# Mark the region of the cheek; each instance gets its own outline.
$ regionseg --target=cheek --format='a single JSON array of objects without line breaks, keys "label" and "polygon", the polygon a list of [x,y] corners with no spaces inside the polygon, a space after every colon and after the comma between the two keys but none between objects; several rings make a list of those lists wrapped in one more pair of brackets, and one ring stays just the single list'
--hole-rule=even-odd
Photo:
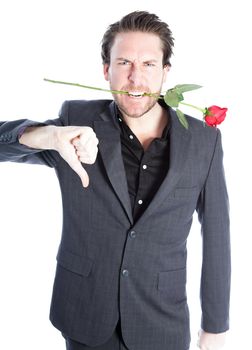
[{"label": "cheek", "polygon": [[153,76],[149,76],[147,82],[148,80],[148,84],[151,88],[152,86],[152,89],[156,89],[156,90],[161,88],[164,81],[164,79],[163,75],[158,75],[154,74]]},{"label": "cheek", "polygon": [[108,80],[109,80],[111,85],[116,86],[120,86],[124,84],[125,84],[126,80],[127,80],[125,74],[123,74],[117,71],[113,70],[110,70],[108,76]]}]

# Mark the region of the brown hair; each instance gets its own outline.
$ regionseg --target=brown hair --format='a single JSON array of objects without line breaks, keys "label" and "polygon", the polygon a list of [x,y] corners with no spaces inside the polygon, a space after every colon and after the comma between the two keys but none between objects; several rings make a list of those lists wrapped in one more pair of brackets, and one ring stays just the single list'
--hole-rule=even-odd
[{"label": "brown hair", "polygon": [[173,52],[174,40],[172,33],[167,24],[161,21],[157,15],[149,13],[145,11],[135,11],[123,17],[121,20],[110,25],[104,35],[102,41],[102,48],[101,53],[103,64],[110,64],[110,52],[116,36],[118,33],[125,32],[132,32],[137,31],[155,34],[159,37],[162,43],[163,53],[163,66],[170,65],[170,58]]}]

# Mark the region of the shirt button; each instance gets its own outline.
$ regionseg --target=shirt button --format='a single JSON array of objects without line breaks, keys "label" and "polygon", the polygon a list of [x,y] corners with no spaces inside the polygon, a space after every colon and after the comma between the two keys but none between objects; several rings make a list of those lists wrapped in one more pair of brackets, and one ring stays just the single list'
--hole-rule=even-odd
[{"label": "shirt button", "polygon": [[133,229],[131,232],[130,230],[130,236],[131,238],[135,238],[136,237],[136,233]]},{"label": "shirt button", "polygon": [[147,169],[147,165],[143,165],[142,167],[144,170]]},{"label": "shirt button", "polygon": [[144,201],[140,199],[139,201],[138,199],[138,203],[140,206],[143,202]]},{"label": "shirt button", "polygon": [[129,135],[129,137],[132,141],[133,137],[134,139],[133,135]]},{"label": "shirt button", "polygon": [[122,274],[124,277],[128,277],[129,275],[129,271],[127,269],[123,269],[125,270],[122,270]]}]

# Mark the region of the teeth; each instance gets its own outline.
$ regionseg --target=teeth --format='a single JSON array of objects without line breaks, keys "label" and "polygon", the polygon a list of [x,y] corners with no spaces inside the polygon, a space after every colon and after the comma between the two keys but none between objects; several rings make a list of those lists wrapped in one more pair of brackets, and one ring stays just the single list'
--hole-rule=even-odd
[{"label": "teeth", "polygon": [[127,93],[131,96],[138,97],[140,97],[144,95],[144,92],[138,92],[140,91],[131,92],[131,91]]}]

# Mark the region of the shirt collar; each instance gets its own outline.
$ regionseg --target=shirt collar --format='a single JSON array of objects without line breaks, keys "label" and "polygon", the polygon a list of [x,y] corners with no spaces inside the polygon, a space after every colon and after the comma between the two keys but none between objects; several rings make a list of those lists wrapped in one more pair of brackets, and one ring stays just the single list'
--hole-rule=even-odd
[{"label": "shirt collar", "polygon": [[[159,100],[158,102],[161,106],[161,107],[165,109],[167,113],[167,124],[163,131],[162,135],[160,139],[161,140],[167,140],[169,135],[170,128],[171,122],[170,123],[171,118],[170,117],[169,110],[167,107],[167,106],[163,100]],[[116,106],[116,112],[117,120],[122,134],[127,134],[128,137],[132,132],[131,130],[125,122],[121,113],[117,105]]]}]

